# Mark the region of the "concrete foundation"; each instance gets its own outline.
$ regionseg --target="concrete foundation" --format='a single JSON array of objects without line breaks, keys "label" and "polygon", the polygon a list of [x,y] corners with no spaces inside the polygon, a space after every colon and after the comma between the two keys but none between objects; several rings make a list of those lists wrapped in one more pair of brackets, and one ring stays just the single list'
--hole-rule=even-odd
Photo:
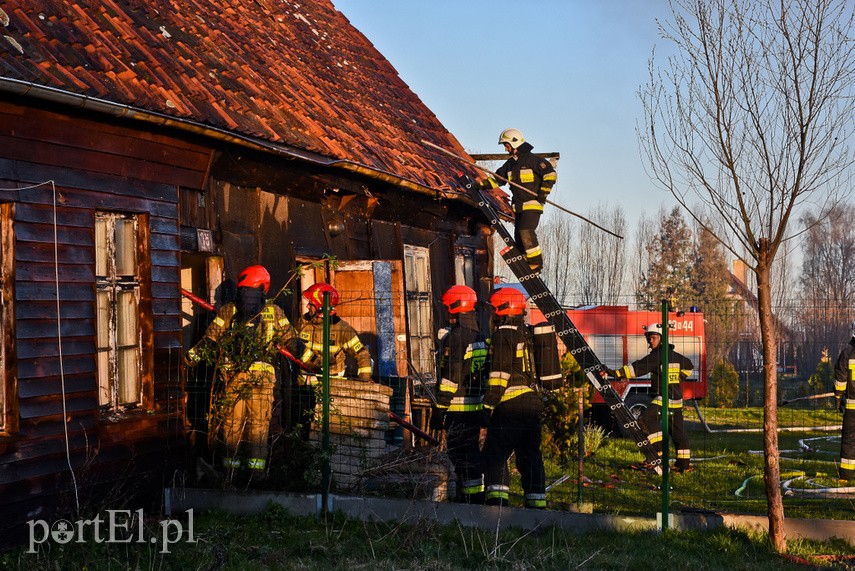
[{"label": "concrete foundation", "polygon": [[[600,530],[629,531],[654,531],[660,529],[658,518],[630,517],[563,511],[541,510],[414,500],[328,495],[327,511],[341,513],[352,519],[370,521],[394,521],[415,523],[421,520],[432,520],[445,524],[457,522],[463,526],[493,530],[497,529],[516,528],[529,530],[552,527],[583,533]],[[164,491],[167,515],[188,510],[203,511],[215,509],[234,514],[250,514],[262,512],[270,502],[280,505],[294,515],[316,515],[322,512],[322,495],[285,494],[277,492],[249,491],[239,492],[207,489],[169,488]],[[761,532],[768,532],[768,521],[766,517],[705,512],[670,513],[669,527],[676,529],[710,529],[722,526]],[[787,518],[785,522],[785,533],[789,539],[801,538],[818,540],[843,539],[855,546],[855,521]]]}]

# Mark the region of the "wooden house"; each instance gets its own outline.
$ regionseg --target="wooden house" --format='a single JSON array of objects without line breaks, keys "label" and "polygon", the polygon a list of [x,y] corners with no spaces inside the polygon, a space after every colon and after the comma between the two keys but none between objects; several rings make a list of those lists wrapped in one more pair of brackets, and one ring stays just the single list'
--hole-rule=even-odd
[{"label": "wooden house", "polygon": [[421,143],[426,140],[467,158],[462,147],[396,73],[395,69],[329,2],[127,1],[7,0],[0,7],[0,287],[2,297],[0,365],[0,506],[3,528],[52,515],[57,507],[85,510],[87,500],[145,479],[156,490],[179,476],[186,456],[188,419],[181,361],[198,314],[180,292],[182,288],[216,304],[224,282],[249,264],[263,264],[271,271],[274,290],[287,283],[296,264],[335,257],[337,264],[320,266],[289,285],[296,293],[281,298],[293,314],[299,310],[299,287],[329,279],[343,294],[340,312],[369,337],[377,377],[398,377],[431,372],[434,331],[442,325],[440,294],[453,283],[466,283],[488,296],[491,282],[490,229],[472,201],[455,188],[454,179],[466,165]]}]

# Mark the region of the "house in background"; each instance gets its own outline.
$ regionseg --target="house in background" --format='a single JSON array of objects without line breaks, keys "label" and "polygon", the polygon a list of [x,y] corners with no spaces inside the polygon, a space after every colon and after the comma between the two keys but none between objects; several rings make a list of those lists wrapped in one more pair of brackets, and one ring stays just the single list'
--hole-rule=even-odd
[{"label": "house in background", "polygon": [[289,286],[296,292],[278,299],[293,317],[300,309],[299,290],[315,281],[331,281],[343,294],[339,312],[369,336],[376,376],[401,377],[432,371],[435,330],[442,325],[440,295],[450,284],[466,283],[488,297],[492,283],[491,230],[472,201],[453,186],[462,164],[422,143],[422,139],[466,157],[462,147],[396,73],[392,65],[326,0],[307,3],[169,2],[85,2],[9,0],[0,7],[0,273],[2,345],[0,349],[0,499],[4,528],[19,529],[25,520],[50,517],[58,507],[79,509],[124,482],[139,482],[145,474],[153,492],[180,473],[188,448],[187,396],[180,364],[198,314],[180,294],[182,288],[217,304],[223,283],[249,264],[264,264],[272,274],[274,290],[288,282],[296,265],[336,257],[337,264],[321,264]]}]

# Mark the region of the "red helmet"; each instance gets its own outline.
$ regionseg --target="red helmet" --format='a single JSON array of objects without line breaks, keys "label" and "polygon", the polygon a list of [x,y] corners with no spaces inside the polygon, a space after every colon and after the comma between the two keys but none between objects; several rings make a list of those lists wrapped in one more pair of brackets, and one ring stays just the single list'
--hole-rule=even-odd
[{"label": "red helmet", "polygon": [[237,276],[237,287],[246,287],[255,288],[262,286],[265,294],[268,293],[270,285],[270,276],[268,271],[261,265],[254,265],[246,268]]},{"label": "red helmet", "polygon": [[526,305],[526,299],[523,293],[516,289],[512,288],[501,288],[493,293],[490,299],[490,303],[495,309],[495,313],[500,316],[509,315],[523,315]]},{"label": "red helmet", "polygon": [[331,285],[324,283],[316,283],[307,288],[303,293],[303,295],[312,306],[319,310],[323,309],[323,296],[325,292],[329,292],[330,306],[336,306],[339,302],[339,295],[336,289]]},{"label": "red helmet", "polygon": [[474,310],[477,300],[476,292],[470,287],[463,285],[454,285],[445,292],[442,297],[442,301],[451,314],[462,313],[467,313]]}]

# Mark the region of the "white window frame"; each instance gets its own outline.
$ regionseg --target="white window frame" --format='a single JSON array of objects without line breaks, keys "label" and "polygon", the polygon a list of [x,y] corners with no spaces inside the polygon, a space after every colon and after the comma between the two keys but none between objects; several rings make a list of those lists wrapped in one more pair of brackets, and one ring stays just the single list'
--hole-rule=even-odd
[{"label": "white window frame", "polygon": [[410,355],[413,364],[419,368],[418,372],[428,379],[436,379],[434,350],[433,309],[433,300],[430,270],[430,253],[427,247],[415,246],[404,244],[404,258],[405,295],[407,307],[407,326],[410,345]]},{"label": "white window frame", "polygon": [[97,369],[99,384],[99,402],[103,410],[115,412],[137,408],[143,404],[143,386],[140,296],[140,216],[110,212],[96,212],[95,223],[96,279],[96,339]]}]

